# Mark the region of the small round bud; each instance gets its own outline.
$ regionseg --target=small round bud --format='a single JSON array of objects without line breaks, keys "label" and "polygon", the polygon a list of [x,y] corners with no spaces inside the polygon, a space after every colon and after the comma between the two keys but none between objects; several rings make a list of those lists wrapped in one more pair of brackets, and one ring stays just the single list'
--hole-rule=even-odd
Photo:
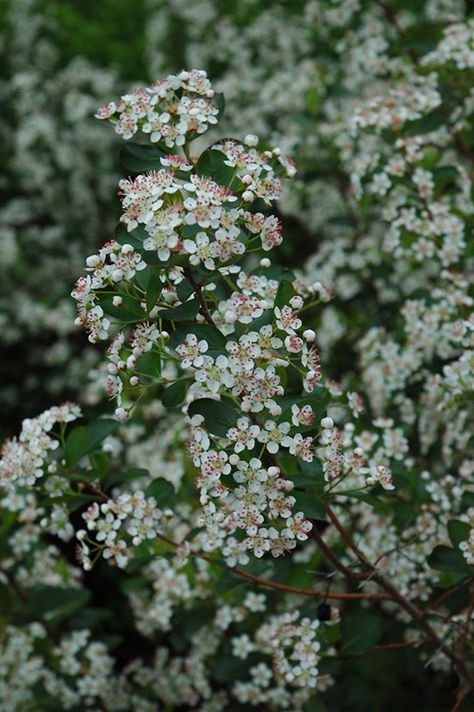
[{"label": "small round bud", "polygon": [[126,420],[128,417],[128,413],[125,408],[121,407],[120,407],[115,410],[115,416],[117,420],[122,422]]},{"label": "small round bud", "polygon": [[312,286],[314,290],[319,291],[322,289],[322,285],[319,281],[315,281]]},{"label": "small round bud", "polygon": [[268,258],[265,257],[260,260],[260,267],[264,268],[268,268],[271,266],[271,262],[269,258]]},{"label": "small round bud", "polygon": [[315,341],[316,335],[315,331],[311,329],[308,329],[303,332],[303,337],[307,342],[311,342]]},{"label": "small round bud", "polygon": [[123,303],[123,298],[120,296],[117,295],[113,297],[113,306],[118,307],[120,307]]},{"label": "small round bud", "polygon": [[178,78],[182,81],[188,81],[190,77],[190,75],[188,71],[184,70],[179,73]]},{"label": "small round bud", "polygon": [[134,387],[138,386],[140,382],[138,377],[136,376],[132,376],[130,379],[130,384],[133,388]]},{"label": "small round bud", "polygon": [[321,421],[321,426],[325,429],[332,429],[334,426],[334,422],[332,418],[328,417],[324,417]]},{"label": "small round bud", "polygon": [[290,305],[295,309],[301,309],[304,303],[302,298],[298,295],[294,295],[290,300]]},{"label": "small round bud", "polygon": [[251,202],[254,200],[254,196],[252,192],[247,190],[242,194],[242,199],[246,202]]},{"label": "small round bud", "polygon": [[241,182],[245,185],[250,185],[253,181],[253,179],[251,175],[247,174],[241,178]]},{"label": "small round bud", "polygon": [[250,147],[253,147],[257,146],[259,140],[257,135],[252,134],[247,134],[244,138],[244,144]]},{"label": "small round bud", "polygon": [[122,254],[129,254],[133,252],[134,252],[134,248],[131,244],[127,243],[123,245],[121,249]]},{"label": "small round bud", "polygon": [[280,471],[280,469],[279,468],[275,466],[272,466],[268,468],[268,475],[271,477],[275,477],[279,475]]},{"label": "small round bud", "polygon": [[127,359],[126,365],[128,369],[134,369],[136,365],[136,358],[132,353]]},{"label": "small round bud", "polygon": [[165,330],[164,330],[160,332],[160,334],[161,338],[165,339],[165,340],[170,338],[170,334]]},{"label": "small round bud", "polygon": [[240,459],[238,455],[234,453],[235,454],[231,454],[229,458],[229,463],[234,466],[238,464],[239,460]]}]

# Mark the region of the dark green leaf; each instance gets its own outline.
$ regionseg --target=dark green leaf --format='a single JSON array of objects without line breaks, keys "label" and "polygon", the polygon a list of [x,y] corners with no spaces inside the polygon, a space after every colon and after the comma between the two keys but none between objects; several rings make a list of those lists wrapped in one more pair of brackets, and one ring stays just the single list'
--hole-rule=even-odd
[{"label": "dark green leaf", "polygon": [[295,499],[296,501],[294,506],[295,510],[301,511],[309,518],[323,520],[325,517],[327,509],[327,505],[313,493],[305,492],[295,490],[291,494]]},{"label": "dark green leaf", "polygon": [[469,539],[470,533],[470,525],[466,522],[458,520],[450,520],[448,523],[448,531],[451,542],[455,548],[463,541]]},{"label": "dark green leaf", "polygon": [[125,143],[120,150],[120,160],[123,166],[128,170],[139,173],[155,169],[160,169],[163,167],[159,159],[166,155],[165,151],[157,146],[144,145],[131,143]]},{"label": "dark green leaf", "polygon": [[91,452],[109,435],[116,429],[118,424],[115,420],[101,419],[92,423],[88,426],[80,426],[71,431],[67,439],[64,453],[67,466],[71,466],[75,464],[85,455]]},{"label": "dark green leaf", "polygon": [[163,288],[164,284],[161,280],[159,272],[153,272],[150,278],[146,292],[146,302],[147,310],[151,311],[155,305],[160,295]]},{"label": "dark green leaf", "polygon": [[176,307],[160,310],[159,317],[165,319],[172,321],[183,321],[192,320],[198,312],[199,308],[199,302],[197,298],[195,298]]},{"label": "dark green leaf", "polygon": [[469,575],[474,573],[474,567],[469,565],[459,549],[455,549],[445,546],[437,546],[428,558],[428,563],[430,567],[436,570],[453,573],[457,573]]},{"label": "dark green leaf", "polygon": [[145,497],[154,497],[157,501],[158,505],[163,508],[171,507],[174,503],[176,498],[176,492],[174,487],[171,482],[162,478],[155,478],[148,486],[145,491]]},{"label": "dark green leaf", "polygon": [[190,384],[190,379],[177,381],[166,388],[161,399],[164,406],[168,408],[172,408],[177,406],[183,402],[185,398],[187,390]]},{"label": "dark green leaf", "polygon": [[235,171],[232,167],[225,164],[227,158],[224,153],[211,147],[202,153],[195,167],[196,173],[199,175],[207,176],[220,185],[229,186],[233,179]]},{"label": "dark green leaf", "polygon": [[342,653],[346,655],[354,655],[363,652],[376,645],[382,634],[382,624],[380,619],[373,615],[365,614],[361,612],[357,614],[343,616],[341,624],[342,644]]},{"label": "dark green leaf", "polygon": [[296,293],[292,283],[285,279],[280,282],[275,299],[275,306],[282,308],[284,306],[288,305],[290,300]]},{"label": "dark green leaf", "polygon": [[192,416],[198,414],[203,415],[207,429],[213,434],[220,436],[225,437],[229,428],[235,426],[240,414],[234,407],[231,401],[222,400],[218,401],[211,399],[199,399],[192,402],[188,409],[188,413]]}]

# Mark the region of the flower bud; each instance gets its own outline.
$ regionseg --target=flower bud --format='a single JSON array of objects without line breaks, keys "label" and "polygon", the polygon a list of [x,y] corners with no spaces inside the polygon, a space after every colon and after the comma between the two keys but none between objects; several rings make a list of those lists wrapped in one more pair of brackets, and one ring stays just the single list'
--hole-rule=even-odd
[{"label": "flower bud", "polygon": [[120,296],[117,295],[113,297],[113,306],[118,307],[120,307],[123,303],[123,298]]},{"label": "flower bud", "polygon": [[257,146],[259,140],[257,135],[252,134],[247,134],[244,138],[244,144],[250,147],[253,147]]},{"label": "flower bud", "polygon": [[269,258],[262,258],[260,261],[260,267],[265,268],[267,268],[271,266],[271,262]]},{"label": "flower bud", "polygon": [[290,305],[295,309],[301,309],[304,303],[302,298],[298,295],[294,295],[290,300]]},{"label": "flower bud", "polygon": [[245,202],[250,202],[254,200],[254,196],[252,192],[248,190],[243,193],[242,198]]},{"label": "flower bud", "polygon": [[325,429],[332,429],[334,426],[334,421],[329,417],[324,417],[321,421],[321,426]]},{"label": "flower bud", "polygon": [[308,329],[303,332],[303,337],[307,342],[311,342],[315,341],[316,335],[315,331],[311,329]]}]

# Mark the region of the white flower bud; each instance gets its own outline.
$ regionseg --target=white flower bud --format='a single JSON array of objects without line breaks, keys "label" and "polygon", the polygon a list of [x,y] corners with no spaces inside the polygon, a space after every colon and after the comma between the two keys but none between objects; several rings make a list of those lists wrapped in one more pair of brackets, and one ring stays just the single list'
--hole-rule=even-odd
[{"label": "white flower bud", "polygon": [[279,468],[275,466],[272,466],[268,468],[268,475],[272,477],[275,477],[279,475],[280,471],[280,469]]},{"label": "white flower bud", "polygon": [[127,359],[127,360],[126,364],[128,369],[132,369],[135,368],[136,364],[136,358],[132,353]]},{"label": "white flower bud", "polygon": [[247,174],[241,178],[241,182],[245,185],[250,185],[253,181],[253,179],[251,175]]},{"label": "white flower bud", "polygon": [[123,298],[120,296],[117,295],[113,297],[113,306],[118,307],[120,307],[123,303]]},{"label": "white flower bud", "polygon": [[118,421],[125,421],[128,417],[128,413],[125,408],[121,407],[120,407],[115,410],[115,416]]},{"label": "white flower bud", "polygon": [[271,262],[270,259],[265,257],[260,260],[260,266],[263,268],[267,268],[271,266]]},{"label": "white flower bud", "polygon": [[160,332],[160,334],[161,338],[165,339],[165,340],[170,338],[170,334],[165,330],[164,330]]},{"label": "white flower bud", "polygon": [[303,338],[308,342],[312,342],[316,339],[316,335],[315,331],[311,329],[308,329],[303,332]]},{"label": "white flower bud", "polygon": [[130,379],[130,385],[133,387],[138,386],[140,382],[138,377],[136,376],[132,376]]},{"label": "white flower bud", "polygon": [[304,303],[302,298],[298,295],[294,295],[290,300],[290,305],[295,309],[301,309]]},{"label": "white flower bud", "polygon": [[229,458],[229,463],[234,466],[238,464],[239,460],[240,459],[238,455],[234,453],[235,454],[231,454]]},{"label": "white flower bud", "polygon": [[234,324],[237,319],[237,314],[234,310],[229,310],[225,312],[224,317],[225,322],[230,324]]},{"label": "white flower bud", "polygon": [[328,417],[324,417],[321,421],[321,426],[325,429],[332,429],[334,426],[334,422],[332,418]]},{"label": "white flower bud", "polygon": [[245,202],[251,202],[254,200],[254,196],[252,192],[247,190],[243,193],[242,198]]},{"label": "white flower bud", "polygon": [[247,134],[244,138],[244,144],[250,147],[253,147],[257,146],[259,140],[257,135],[252,134]]},{"label": "white flower bud", "polygon": [[134,252],[134,247],[130,244],[127,243],[123,245],[121,249],[122,254],[129,254],[133,252]]},{"label": "white flower bud", "polygon": [[88,257],[87,256],[86,262],[87,266],[92,268],[96,267],[101,264],[100,256],[96,255],[92,255]]}]

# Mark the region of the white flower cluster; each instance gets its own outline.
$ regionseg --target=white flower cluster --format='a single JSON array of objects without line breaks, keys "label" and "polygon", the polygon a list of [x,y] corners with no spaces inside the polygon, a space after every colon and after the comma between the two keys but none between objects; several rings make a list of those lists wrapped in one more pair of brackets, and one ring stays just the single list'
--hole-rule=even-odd
[{"label": "white flower cluster", "polygon": [[[61,443],[51,432],[54,426],[58,423],[66,424],[72,422],[81,416],[80,407],[72,403],[66,403],[61,406],[55,406],[33,419],[25,419],[22,424],[22,429],[19,437],[6,441],[2,447],[0,463],[0,484],[2,488],[8,488],[12,486],[31,486],[45,474],[45,464],[51,451],[58,449]],[[55,472],[55,466],[53,462],[48,467],[49,472]]]},{"label": "white flower cluster", "polygon": [[[88,570],[92,567],[93,561],[91,555],[96,558],[101,554],[107,559],[121,568],[125,567],[129,561],[130,555],[130,544],[134,547],[138,546],[142,541],[155,539],[162,522],[163,514],[154,497],[146,497],[143,491],[137,490],[132,493],[124,493],[99,505],[95,501],[82,515],[88,529],[79,529],[76,534],[80,544],[79,555],[84,568]],[[94,539],[87,533],[94,532]]]},{"label": "white flower cluster", "polygon": [[115,127],[115,131],[125,139],[130,139],[139,131],[149,136],[152,143],[163,142],[168,147],[181,146],[195,134],[200,134],[216,123],[219,110],[215,100],[215,94],[205,72],[201,70],[181,71],[178,75],[171,75],[154,83],[145,89],[137,88],[122,96],[119,101],[106,104],[97,111],[96,118],[111,121]]}]

